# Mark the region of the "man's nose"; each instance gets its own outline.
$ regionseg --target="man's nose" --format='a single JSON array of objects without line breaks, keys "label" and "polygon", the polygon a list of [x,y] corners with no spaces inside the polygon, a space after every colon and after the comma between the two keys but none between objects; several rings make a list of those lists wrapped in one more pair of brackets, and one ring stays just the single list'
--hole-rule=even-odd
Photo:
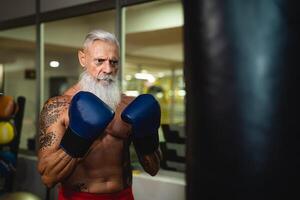
[{"label": "man's nose", "polygon": [[102,65],[102,70],[103,72],[108,74],[112,73],[113,69],[113,68],[110,63],[109,60],[105,60]]}]

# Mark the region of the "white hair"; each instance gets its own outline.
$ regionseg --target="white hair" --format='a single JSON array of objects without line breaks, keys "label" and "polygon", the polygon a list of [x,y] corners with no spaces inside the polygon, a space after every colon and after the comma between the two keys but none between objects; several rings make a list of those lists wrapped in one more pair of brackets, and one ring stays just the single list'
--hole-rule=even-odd
[{"label": "white hair", "polygon": [[86,35],[83,45],[84,48],[87,48],[88,45],[96,40],[106,41],[109,42],[114,43],[119,49],[119,43],[115,35],[109,32],[100,29],[97,29],[93,30]]}]

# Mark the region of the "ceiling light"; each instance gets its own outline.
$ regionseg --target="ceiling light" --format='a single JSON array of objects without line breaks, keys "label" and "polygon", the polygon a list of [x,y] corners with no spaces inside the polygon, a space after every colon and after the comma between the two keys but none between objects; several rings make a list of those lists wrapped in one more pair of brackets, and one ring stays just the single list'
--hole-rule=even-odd
[{"label": "ceiling light", "polygon": [[182,97],[184,97],[186,95],[186,91],[184,90],[178,90],[178,95]]},{"label": "ceiling light", "polygon": [[163,78],[165,75],[165,73],[161,72],[159,72],[158,75],[159,78]]},{"label": "ceiling light", "polygon": [[136,73],[135,76],[136,79],[139,79],[146,80],[152,83],[155,82],[156,79],[155,78],[152,74],[144,73]]},{"label": "ceiling light", "polygon": [[55,68],[59,67],[60,63],[57,61],[50,61],[49,66]]},{"label": "ceiling light", "polygon": [[125,78],[128,82],[129,81],[132,79],[132,75],[126,75]]}]

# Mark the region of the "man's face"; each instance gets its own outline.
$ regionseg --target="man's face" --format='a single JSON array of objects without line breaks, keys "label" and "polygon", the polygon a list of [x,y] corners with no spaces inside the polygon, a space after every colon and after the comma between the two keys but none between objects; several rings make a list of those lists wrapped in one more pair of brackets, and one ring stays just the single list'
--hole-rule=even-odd
[{"label": "man's face", "polygon": [[107,85],[110,84],[111,80],[109,77],[113,76],[114,78],[117,74],[119,61],[119,57],[118,46],[113,43],[99,40],[95,40],[97,41],[92,42],[87,48],[82,51],[79,51],[78,54],[79,60],[81,65],[85,68],[86,68],[87,73],[91,75],[93,77],[103,85]]}]

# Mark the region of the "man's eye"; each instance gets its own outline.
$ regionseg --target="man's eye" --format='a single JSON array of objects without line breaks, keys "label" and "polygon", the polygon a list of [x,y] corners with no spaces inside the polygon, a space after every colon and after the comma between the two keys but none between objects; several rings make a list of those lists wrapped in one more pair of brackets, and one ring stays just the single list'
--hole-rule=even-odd
[{"label": "man's eye", "polygon": [[119,62],[118,60],[110,60],[110,64],[116,66],[120,63]]},{"label": "man's eye", "polygon": [[97,59],[97,63],[99,64],[103,64],[105,61],[105,59]]}]

